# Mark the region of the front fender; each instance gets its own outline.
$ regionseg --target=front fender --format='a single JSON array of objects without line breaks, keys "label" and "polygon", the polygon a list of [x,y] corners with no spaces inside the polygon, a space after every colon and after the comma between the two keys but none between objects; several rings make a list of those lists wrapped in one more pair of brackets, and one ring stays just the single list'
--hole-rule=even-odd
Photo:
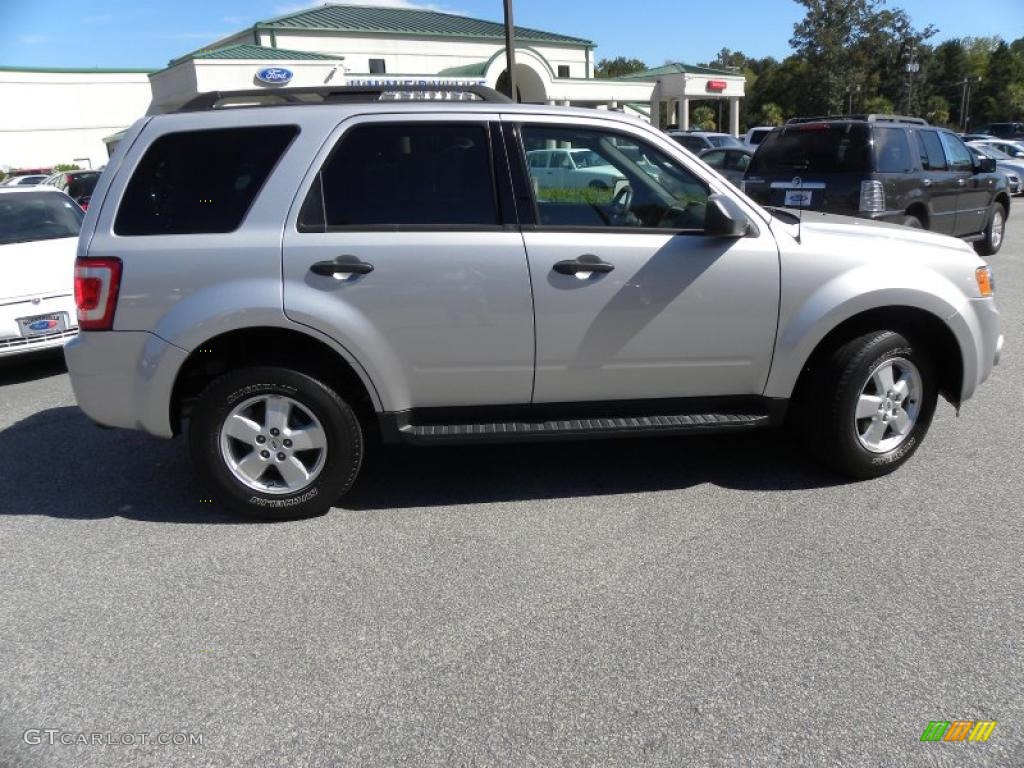
[{"label": "front fender", "polygon": [[885,308],[912,308],[925,311],[942,321],[952,332],[958,344],[964,369],[964,390],[961,394],[962,401],[973,394],[982,361],[977,339],[981,337],[981,330],[971,301],[958,286],[937,272],[892,262],[884,266],[872,264],[848,271],[834,277],[801,301],[787,299],[784,291],[775,355],[765,391],[767,397],[790,398],[801,372],[814,351],[829,333],[844,322],[864,313]]}]

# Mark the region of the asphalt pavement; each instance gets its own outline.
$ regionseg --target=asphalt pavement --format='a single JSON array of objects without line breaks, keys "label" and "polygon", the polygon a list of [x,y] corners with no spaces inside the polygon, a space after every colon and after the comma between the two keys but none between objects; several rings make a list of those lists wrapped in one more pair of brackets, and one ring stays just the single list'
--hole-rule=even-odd
[{"label": "asphalt pavement", "polygon": [[[820,470],[779,435],[372,451],[366,473],[342,508],[316,520],[261,525],[225,515],[204,500],[182,442],[96,428],[78,411],[59,355],[0,365],[0,767],[229,766],[994,766],[1024,766],[1024,363],[1024,206],[1017,206],[1003,252],[992,260],[1007,339],[1003,362],[959,416],[944,402],[918,455],[896,475],[850,484]],[[997,720],[988,743],[919,741],[929,721]],[[143,743],[193,738],[202,744]]]}]

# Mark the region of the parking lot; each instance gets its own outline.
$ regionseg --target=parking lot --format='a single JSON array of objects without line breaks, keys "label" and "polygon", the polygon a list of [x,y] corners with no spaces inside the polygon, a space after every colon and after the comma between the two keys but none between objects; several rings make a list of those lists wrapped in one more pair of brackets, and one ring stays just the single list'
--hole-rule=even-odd
[{"label": "parking lot", "polygon": [[[274,765],[631,766],[1015,766],[1024,764],[1024,481],[1020,436],[1024,429],[1024,366],[1021,361],[1024,285],[1024,210],[1008,224],[1006,247],[992,261],[1007,340],[1002,363],[959,417],[943,403],[921,452],[901,472],[855,485],[819,470],[779,435],[457,448],[371,450],[368,470],[343,506],[324,518],[261,525],[225,515],[205,500],[181,442],[95,428],[78,410],[59,355],[0,366],[0,465],[5,467],[0,506],[0,767]],[[996,720],[988,743],[922,743],[921,732],[935,720]],[[127,734],[201,734],[202,745],[108,744]],[[28,743],[27,729],[103,735],[103,744]]]}]

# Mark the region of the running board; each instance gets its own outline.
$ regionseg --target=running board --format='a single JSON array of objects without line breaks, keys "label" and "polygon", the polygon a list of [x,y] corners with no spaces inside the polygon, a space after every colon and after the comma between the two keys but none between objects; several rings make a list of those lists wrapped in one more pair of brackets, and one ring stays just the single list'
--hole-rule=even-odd
[{"label": "running board", "polygon": [[586,418],[566,420],[518,421],[456,424],[405,424],[398,427],[398,434],[403,442],[422,444],[484,442],[530,441],[606,437],[648,436],[703,432],[744,430],[770,426],[774,421],[768,414],[716,413]]}]

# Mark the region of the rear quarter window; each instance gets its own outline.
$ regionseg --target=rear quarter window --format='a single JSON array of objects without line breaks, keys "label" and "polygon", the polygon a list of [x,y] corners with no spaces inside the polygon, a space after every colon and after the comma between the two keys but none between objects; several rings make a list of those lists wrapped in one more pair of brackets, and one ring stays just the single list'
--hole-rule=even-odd
[{"label": "rear quarter window", "polygon": [[215,233],[225,233],[237,230],[273,168],[297,133],[298,126],[280,125],[178,132],[161,136],[149,146],[128,183],[115,219],[114,234],[126,236]]}]

